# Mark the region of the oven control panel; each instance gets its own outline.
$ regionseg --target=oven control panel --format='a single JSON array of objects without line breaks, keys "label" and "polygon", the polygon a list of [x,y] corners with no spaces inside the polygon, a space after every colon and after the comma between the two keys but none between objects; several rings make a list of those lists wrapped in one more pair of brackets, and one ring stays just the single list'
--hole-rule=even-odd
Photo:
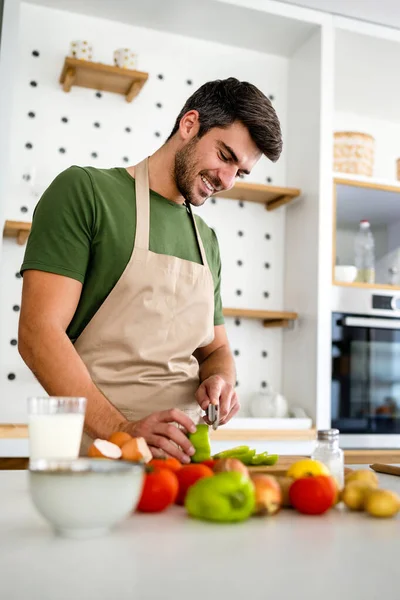
[{"label": "oven control panel", "polygon": [[380,295],[372,294],[372,309],[391,310],[396,311],[400,310],[400,295],[388,296],[390,295]]}]

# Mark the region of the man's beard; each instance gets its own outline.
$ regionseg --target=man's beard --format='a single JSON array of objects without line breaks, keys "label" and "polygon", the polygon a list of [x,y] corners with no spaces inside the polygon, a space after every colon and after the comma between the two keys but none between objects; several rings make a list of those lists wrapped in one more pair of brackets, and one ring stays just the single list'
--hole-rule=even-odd
[{"label": "man's beard", "polygon": [[199,174],[197,170],[197,163],[195,155],[195,150],[198,140],[196,136],[180,150],[176,152],[175,156],[174,175],[176,186],[180,193],[185,199],[189,203],[195,206],[201,206],[210,195],[201,196],[201,192],[195,193],[196,183],[196,179]]}]

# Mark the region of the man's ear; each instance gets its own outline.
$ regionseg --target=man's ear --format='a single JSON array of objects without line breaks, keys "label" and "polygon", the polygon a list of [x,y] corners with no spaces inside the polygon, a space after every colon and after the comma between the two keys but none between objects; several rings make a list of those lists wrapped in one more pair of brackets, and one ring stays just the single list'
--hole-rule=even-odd
[{"label": "man's ear", "polygon": [[199,114],[197,110],[192,110],[185,113],[180,122],[179,128],[179,132],[181,139],[185,141],[189,141],[198,134],[199,129],[200,125]]}]

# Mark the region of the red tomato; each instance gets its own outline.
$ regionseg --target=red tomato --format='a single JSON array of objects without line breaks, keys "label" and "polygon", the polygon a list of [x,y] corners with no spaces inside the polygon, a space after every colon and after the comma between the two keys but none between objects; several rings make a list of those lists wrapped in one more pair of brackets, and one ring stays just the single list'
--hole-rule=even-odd
[{"label": "red tomato", "polygon": [[154,467],[156,469],[168,469],[174,472],[182,468],[183,465],[177,459],[173,457],[162,459],[152,459],[148,464],[150,467]]},{"label": "red tomato", "polygon": [[146,474],[141,497],[137,506],[137,510],[141,512],[160,512],[175,502],[178,492],[179,486],[177,478],[175,473],[168,469],[155,470]]},{"label": "red tomato", "polygon": [[217,461],[214,459],[207,459],[209,460],[202,461],[200,464],[204,465],[210,468],[211,469],[213,469]]},{"label": "red tomato", "polygon": [[294,481],[290,487],[289,492],[290,501],[293,507],[300,512],[305,514],[316,515],[326,512],[334,503],[336,499],[337,487],[334,479],[330,476],[322,475],[300,478]]},{"label": "red tomato", "polygon": [[176,474],[179,484],[179,490],[178,495],[176,501],[177,504],[182,505],[184,504],[185,497],[188,490],[190,486],[200,479],[206,477],[210,477],[214,475],[213,471],[205,465],[201,464],[188,464],[190,465],[183,466]]}]

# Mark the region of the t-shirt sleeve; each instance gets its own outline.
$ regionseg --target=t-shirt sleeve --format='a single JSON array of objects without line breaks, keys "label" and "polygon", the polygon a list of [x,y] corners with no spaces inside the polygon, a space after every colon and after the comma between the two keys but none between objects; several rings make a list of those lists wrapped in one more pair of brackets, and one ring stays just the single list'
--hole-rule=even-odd
[{"label": "t-shirt sleeve", "polygon": [[213,271],[214,287],[214,326],[225,324],[223,313],[221,294],[221,261],[218,240],[214,230],[211,230],[212,234],[212,248],[213,266],[212,273]]},{"label": "t-shirt sleeve", "polygon": [[77,166],[72,166],[59,174],[45,191],[38,203],[34,212],[31,231],[29,236],[22,266],[21,273],[30,269],[45,271],[73,278],[83,283],[89,262],[92,235],[95,219],[95,209],[93,189],[90,177],[86,170]]}]

